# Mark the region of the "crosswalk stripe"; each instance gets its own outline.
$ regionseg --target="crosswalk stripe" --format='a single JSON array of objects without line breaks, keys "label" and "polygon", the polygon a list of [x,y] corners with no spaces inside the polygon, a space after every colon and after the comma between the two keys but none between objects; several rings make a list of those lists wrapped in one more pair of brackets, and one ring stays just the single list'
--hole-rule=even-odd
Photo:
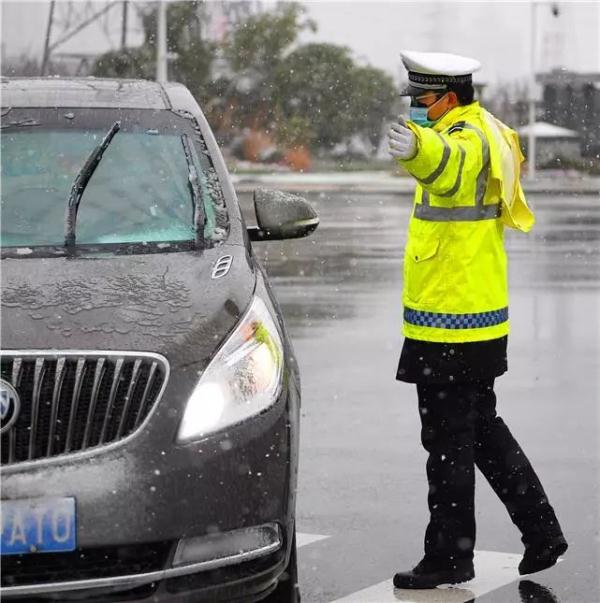
[{"label": "crosswalk stripe", "polygon": [[521,578],[518,572],[518,565],[522,555],[489,551],[475,551],[474,561],[476,577],[471,581],[455,586],[444,586],[428,590],[404,590],[394,589],[391,578],[385,581],[336,600],[332,603],[464,603],[489,592],[497,589]]},{"label": "crosswalk stripe", "polygon": [[301,547],[329,538],[329,536],[316,534],[304,533],[296,532],[296,543],[297,547]]}]

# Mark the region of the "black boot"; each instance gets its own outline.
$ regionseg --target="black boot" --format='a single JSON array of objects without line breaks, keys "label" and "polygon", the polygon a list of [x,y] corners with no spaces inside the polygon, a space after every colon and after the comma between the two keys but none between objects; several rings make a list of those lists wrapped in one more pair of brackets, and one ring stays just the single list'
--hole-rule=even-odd
[{"label": "black boot", "polygon": [[405,572],[400,572],[395,574],[393,581],[395,587],[403,589],[427,589],[434,588],[442,584],[454,584],[468,581],[474,578],[475,574],[472,560],[433,561],[425,557],[413,570]]},{"label": "black boot", "polygon": [[525,553],[522,560],[519,565],[519,575],[529,574],[541,571],[555,565],[560,555],[567,551],[568,545],[564,537],[560,536],[536,543],[526,545]]},{"label": "black boot", "polygon": [[551,589],[529,580],[523,580],[519,582],[518,589],[522,603],[560,603],[559,599],[554,594]]}]

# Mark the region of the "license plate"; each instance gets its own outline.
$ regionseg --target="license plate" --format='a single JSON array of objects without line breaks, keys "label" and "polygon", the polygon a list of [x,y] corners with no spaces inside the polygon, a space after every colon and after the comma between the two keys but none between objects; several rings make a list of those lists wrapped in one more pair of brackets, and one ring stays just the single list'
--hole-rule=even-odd
[{"label": "license plate", "polygon": [[48,497],[36,499],[18,500],[1,500],[1,522],[2,528],[0,548],[1,555],[10,555],[26,553],[59,552],[73,551],[76,547],[76,522],[75,499],[71,498]]}]

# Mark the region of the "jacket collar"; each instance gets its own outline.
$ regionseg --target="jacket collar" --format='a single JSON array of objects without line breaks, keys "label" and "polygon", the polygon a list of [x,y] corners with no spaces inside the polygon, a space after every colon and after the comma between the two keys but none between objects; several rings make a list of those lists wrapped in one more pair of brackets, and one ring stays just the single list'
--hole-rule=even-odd
[{"label": "jacket collar", "polygon": [[474,102],[464,106],[457,106],[449,111],[438,121],[431,127],[437,132],[442,132],[457,122],[470,119],[479,115],[481,108],[478,101],[474,101]]}]

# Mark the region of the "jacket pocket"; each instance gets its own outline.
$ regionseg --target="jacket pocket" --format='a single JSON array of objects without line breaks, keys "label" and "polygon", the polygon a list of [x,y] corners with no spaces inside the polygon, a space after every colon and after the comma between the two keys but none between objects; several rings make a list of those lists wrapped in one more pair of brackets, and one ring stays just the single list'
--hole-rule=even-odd
[{"label": "jacket pocket", "polygon": [[408,300],[416,303],[423,302],[435,303],[441,301],[436,298],[443,295],[440,289],[443,280],[439,258],[440,239],[428,239],[407,245],[404,263],[404,283],[405,293]]}]

